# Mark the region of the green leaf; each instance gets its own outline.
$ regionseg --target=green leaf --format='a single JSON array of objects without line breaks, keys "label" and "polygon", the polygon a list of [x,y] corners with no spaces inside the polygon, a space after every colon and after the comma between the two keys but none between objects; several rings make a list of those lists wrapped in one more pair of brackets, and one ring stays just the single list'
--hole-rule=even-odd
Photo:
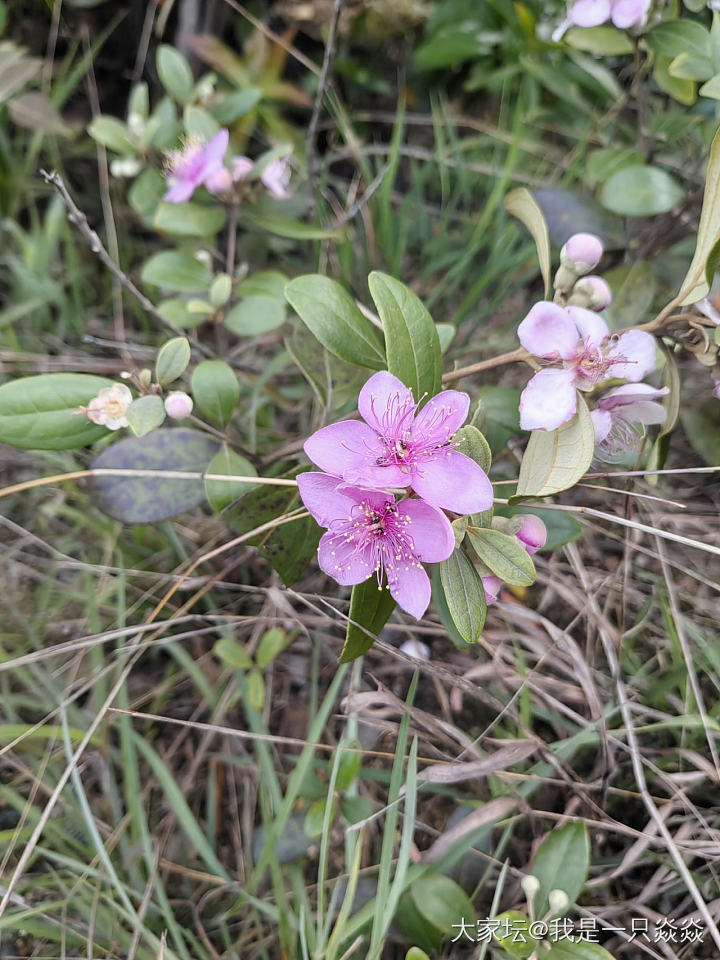
[{"label": "green leaf", "polygon": [[441,582],[450,615],[457,630],[464,641],[468,643],[475,643],[482,634],[487,612],[487,605],[481,578],[465,553],[459,549],[455,549],[451,556],[439,564]]},{"label": "green leaf", "polygon": [[266,212],[260,213],[254,210],[248,209],[244,215],[244,222],[250,226],[258,228],[280,237],[297,240],[315,240],[336,239],[341,235],[340,231],[325,228],[303,222],[277,214],[273,214]]},{"label": "green leaf", "polygon": [[207,317],[202,314],[189,310],[190,301],[177,298],[172,298],[159,303],[157,309],[161,316],[162,316],[176,327],[180,329],[189,329],[197,326],[203,322]]},{"label": "green leaf", "polygon": [[55,105],[47,96],[37,91],[32,91],[18,95],[9,101],[8,106],[11,118],[14,123],[25,128],[45,134],[69,137],[73,131],[65,124],[59,111]]},{"label": "green leaf", "polygon": [[288,301],[309,329],[325,348],[342,360],[375,370],[386,369],[386,361],[382,346],[381,334],[361,312],[348,292],[338,282],[319,275],[305,275],[292,280],[286,285],[285,294]]},{"label": "green leaf", "polygon": [[430,960],[428,954],[423,950],[418,947],[411,947],[406,954],[405,960]]},{"label": "green leaf", "polygon": [[493,922],[499,921],[501,925],[510,931],[509,936],[499,936],[497,932],[493,932],[493,938],[510,956],[526,959],[540,946],[538,940],[532,937],[529,932],[531,921],[525,914],[517,910],[508,910],[493,918]]},{"label": "green leaf", "polygon": [[[125,523],[147,523],[158,522],[189,510],[204,501],[203,479],[178,479],[159,476],[148,477],[112,476],[93,476],[92,495],[100,509],[110,516]],[[218,449],[217,442],[200,431],[184,428],[157,429],[151,436],[127,438],[111,446],[92,462],[92,469],[150,470],[202,473]]]},{"label": "green leaf", "polygon": [[577,399],[577,411],[573,418],[554,431],[536,430],[532,432],[521,463],[516,497],[544,497],[553,495],[571,487],[585,474],[591,464],[594,452],[595,438],[593,423],[584,398],[578,392]]},{"label": "green leaf", "polygon": [[678,295],[681,305],[690,305],[704,298],[709,292],[711,284],[706,275],[706,266],[713,249],[720,239],[720,129],[713,138],[706,172],[704,193],[695,251],[693,258]]},{"label": "green leaf", "polygon": [[20,378],[0,385],[0,443],[23,449],[48,450],[68,450],[86,446],[108,433],[107,428],[90,422],[84,413],[78,413],[79,407],[86,407],[101,389],[112,386],[114,381],[87,374],[57,373]]},{"label": "green leaf", "polygon": [[658,87],[678,102],[687,106],[693,105],[697,99],[696,83],[694,81],[681,79],[671,75],[669,71],[673,58],[657,54],[653,70],[653,78]]},{"label": "green leaf", "polygon": [[[321,533],[320,529],[312,517],[304,517],[277,527],[264,535],[260,549],[261,554],[266,558],[286,586],[291,586],[306,573],[309,565],[315,556]],[[297,505],[297,493],[291,503],[293,507]]]},{"label": "green leaf", "polygon": [[590,28],[575,28],[568,31],[564,38],[571,46],[577,49],[602,56],[629,54],[633,52],[633,44],[626,32],[613,27],[605,26],[599,26]]},{"label": "green leaf", "polygon": [[543,957],[547,960],[614,960],[613,956],[604,948],[598,944],[578,939],[566,939],[552,943],[549,951],[543,953]]},{"label": "green leaf", "polygon": [[347,796],[342,799],[340,805],[340,811],[348,824],[354,824],[366,819],[374,814],[374,807],[364,796]]},{"label": "green leaf", "polygon": [[259,642],[256,654],[256,661],[259,669],[264,670],[268,665],[274,661],[287,646],[291,640],[291,636],[282,627],[272,627],[264,633]]},{"label": "green leaf", "polygon": [[510,439],[520,433],[519,410],[520,390],[512,387],[492,386],[482,386],[478,392],[478,399],[482,406],[480,415],[477,419],[477,424],[485,437],[493,453],[498,455],[504,448]]},{"label": "green leaf", "polygon": [[164,421],[166,416],[163,402],[158,395],[147,395],[133,401],[128,408],[127,413],[128,424],[133,433],[139,437],[144,436],[161,425]]},{"label": "green leaf", "polygon": [[540,268],[544,283],[546,298],[549,294],[551,279],[551,265],[550,242],[547,224],[541,208],[527,188],[518,188],[507,194],[505,198],[505,209],[523,223],[535,241]]},{"label": "green leaf", "polygon": [[516,537],[507,535],[495,529],[468,527],[467,535],[473,548],[482,562],[498,577],[510,585],[529,586],[535,581],[536,575],[534,565],[531,558]]},{"label": "green leaf", "polygon": [[[205,494],[209,504],[214,511],[220,512],[237,499],[256,488],[254,484],[216,480],[210,480],[206,478],[204,482],[205,486]],[[257,472],[254,466],[244,457],[234,451],[224,444],[207,466],[207,474],[212,475],[235,476],[256,476]]]},{"label": "green leaf", "polygon": [[486,439],[477,427],[468,424],[460,428],[454,435],[453,442],[457,450],[477,463],[485,473],[489,472],[492,461],[492,455],[490,447]]},{"label": "green leaf", "polygon": [[453,926],[463,919],[472,928],[476,922],[476,914],[472,903],[462,888],[451,878],[429,870],[411,884],[410,893],[415,906],[423,918],[436,929],[447,936],[453,935]]},{"label": "green leaf", "polygon": [[128,200],[132,208],[149,227],[152,223],[152,218],[157,207],[166,190],[166,182],[158,170],[153,168],[145,168],[134,181],[128,193]]},{"label": "green leaf", "polygon": [[226,638],[222,638],[215,643],[213,650],[216,656],[230,667],[244,671],[249,670],[253,665],[253,660],[247,652],[244,646],[234,639]]},{"label": "green leaf", "polygon": [[238,336],[258,336],[276,329],[282,325],[285,319],[285,301],[266,296],[250,296],[230,309],[223,320],[225,326],[232,332]]},{"label": "green leaf", "polygon": [[216,121],[223,126],[227,126],[248,113],[259,103],[263,92],[258,87],[248,87],[233,92],[211,107],[211,112]]},{"label": "green leaf", "polygon": [[236,287],[236,292],[239,297],[246,298],[257,296],[263,296],[283,301],[285,300],[285,289],[288,279],[282,272],[275,270],[268,270],[255,273],[242,280]]},{"label": "green leaf", "polygon": [[327,802],[327,798],[323,798],[317,800],[311,804],[306,813],[304,824],[304,831],[309,838],[314,839],[322,835]]},{"label": "green leaf", "polygon": [[367,377],[366,370],[354,364],[348,363],[331,354],[320,346],[317,340],[304,324],[296,322],[292,335],[285,340],[286,348],[323,404],[327,404],[331,392],[334,404],[338,407],[349,400],[356,401],[359,391]]},{"label": "green leaf", "polygon": [[191,387],[196,408],[201,415],[217,426],[226,426],[239,399],[240,390],[236,375],[228,364],[220,360],[204,360],[196,367],[191,378]]},{"label": "green leaf", "polygon": [[217,204],[212,206],[193,202],[179,203],[169,203],[161,202],[157,208],[153,222],[154,227],[160,232],[180,236],[198,236],[207,237],[214,236],[224,227],[227,220],[227,215],[223,207]]},{"label": "green leaf", "polygon": [[602,188],[600,200],[607,209],[626,216],[652,216],[670,211],[684,199],[683,187],[672,177],[662,169],[647,165],[637,165],[623,169],[612,175]]},{"label": "green leaf", "polygon": [[[362,758],[362,754],[359,741],[355,740],[351,740],[344,744],[345,749],[341,748],[341,754],[338,764],[336,779],[336,790],[341,792],[346,790],[355,781],[361,768]],[[349,747],[353,749],[346,749]]]},{"label": "green leaf", "polygon": [[549,910],[548,898],[551,891],[557,889],[566,893],[569,902],[568,911],[576,901],[587,879],[590,859],[590,847],[587,826],[583,823],[571,822],[551,832],[539,847],[528,872],[537,878],[540,883],[540,887],[534,901],[535,915],[543,918]]},{"label": "green leaf", "polygon": [[158,75],[167,93],[177,102],[184,105],[190,100],[193,94],[194,84],[193,75],[187,62],[181,53],[172,46],[162,43],[157,50],[156,64]]},{"label": "green leaf", "polygon": [[247,683],[246,694],[249,705],[258,712],[262,711],[265,700],[265,683],[261,672],[256,669],[251,669],[247,675]]},{"label": "green leaf", "polygon": [[155,378],[157,383],[164,386],[177,380],[185,371],[190,361],[191,353],[189,341],[184,337],[176,337],[165,343],[159,351],[155,368]]},{"label": "green leaf", "polygon": [[699,90],[700,95],[709,98],[716,99],[720,99],[720,73],[717,73],[701,86]]},{"label": "green leaf", "polygon": [[212,281],[212,274],[207,266],[189,253],[177,251],[162,251],[151,257],[144,265],[141,272],[141,278],[143,282],[171,290],[182,292],[207,291]]},{"label": "green leaf", "polygon": [[126,125],[115,117],[102,115],[96,117],[89,125],[87,129],[88,134],[98,143],[120,154],[126,154],[134,152],[134,148],[128,138],[128,131]]},{"label": "green leaf", "polygon": [[645,35],[645,40],[649,47],[654,53],[675,58],[680,54],[686,52],[694,57],[712,59],[712,51],[709,31],[696,21],[685,19],[673,19],[660,23]]},{"label": "green leaf", "polygon": [[385,338],[388,370],[410,388],[418,402],[425,393],[432,398],[441,388],[442,360],[439,337],[431,316],[420,300],[405,285],[385,274],[375,271],[370,274],[368,280],[369,288],[382,322]]},{"label": "green leaf", "polygon": [[216,308],[225,305],[229,299],[232,293],[232,278],[226,273],[218,273],[215,277],[209,291],[209,299],[212,306]]},{"label": "green leaf", "polygon": [[353,587],[351,596],[349,616],[345,642],[339,658],[339,663],[345,663],[356,659],[370,649],[376,637],[388,620],[396,604],[384,583],[380,590],[374,575],[367,580]]},{"label": "green leaf", "polygon": [[200,107],[192,105],[187,105],[183,112],[183,122],[187,136],[192,139],[196,139],[204,142],[208,142],[220,131],[220,126],[208,111]]},{"label": "green leaf", "polygon": [[668,68],[669,74],[673,77],[681,79],[697,81],[707,81],[712,77],[715,71],[712,60],[708,58],[697,57],[687,52],[683,52],[673,59]]}]

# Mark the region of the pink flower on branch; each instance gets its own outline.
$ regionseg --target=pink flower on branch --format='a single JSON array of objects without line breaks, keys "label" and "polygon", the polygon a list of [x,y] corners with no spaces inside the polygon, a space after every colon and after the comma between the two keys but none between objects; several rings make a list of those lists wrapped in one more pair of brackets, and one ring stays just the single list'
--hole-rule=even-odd
[{"label": "pink flower on branch", "polygon": [[359,393],[358,408],[365,422],[354,420],[342,421],[320,429],[306,441],[304,448],[309,458],[320,468],[349,483],[371,488],[401,488],[410,486],[421,497],[432,505],[461,514],[468,514],[489,509],[494,496],[489,479],[479,465],[455,448],[451,439],[467,417],[470,402],[467,394],[452,390],[444,391],[432,398],[420,410],[409,388],[389,372],[378,372],[367,381]]},{"label": "pink flower on branch", "polygon": [[644,436],[645,427],[665,422],[667,415],[666,408],[657,399],[670,393],[668,388],[656,388],[644,383],[624,385],[611,391],[600,399],[596,408],[591,414],[595,431],[595,439],[599,455],[605,458],[637,449],[638,441]]},{"label": "pink flower on branch", "polygon": [[261,181],[269,193],[276,199],[288,199],[291,195],[290,191],[287,189],[290,181],[291,173],[291,169],[287,158],[282,157],[274,160],[266,166],[260,175]]},{"label": "pink flower on branch", "polygon": [[441,511],[421,500],[407,499],[397,503],[393,494],[346,485],[336,477],[327,474],[309,472],[298,476],[299,492],[305,506],[320,525],[327,528],[317,549],[320,568],[339,583],[345,585],[359,584],[375,574],[380,590],[385,576],[391,595],[404,610],[419,619],[428,607],[431,594],[430,580],[421,563],[443,561],[453,552],[455,542],[451,523]]},{"label": "pink flower on branch", "polygon": [[181,203],[189,200],[197,188],[208,183],[217,187],[223,176],[223,161],[229,144],[229,132],[223,128],[207,143],[190,140],[183,150],[173,152],[168,155],[168,169],[166,175],[169,188],[163,199],[168,202]]},{"label": "pink flower on branch", "polygon": [[551,302],[541,301],[533,306],[518,328],[519,341],[528,352],[549,363],[557,363],[563,366],[542,369],[531,379],[522,394],[520,402],[520,422],[523,429],[554,430],[573,417],[577,404],[576,389],[589,391],[604,381],[617,378],[637,383],[656,367],[656,346],[654,338],[645,331],[632,330],[613,338],[605,321],[592,311],[576,306],[561,307]]}]

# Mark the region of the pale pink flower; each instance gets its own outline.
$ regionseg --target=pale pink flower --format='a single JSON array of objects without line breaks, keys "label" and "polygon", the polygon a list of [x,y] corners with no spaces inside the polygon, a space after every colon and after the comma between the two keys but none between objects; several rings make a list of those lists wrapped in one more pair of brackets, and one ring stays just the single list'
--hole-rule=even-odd
[{"label": "pale pink flower", "polygon": [[170,418],[179,420],[187,418],[193,410],[193,400],[189,395],[182,391],[171,391],[165,399],[164,403],[165,411]]},{"label": "pale pink flower", "polygon": [[261,181],[271,195],[278,199],[288,199],[291,195],[287,188],[290,180],[291,173],[291,169],[287,158],[278,158],[267,165],[260,175]]},{"label": "pale pink flower", "polygon": [[113,384],[112,386],[101,389],[96,397],[91,400],[87,408],[78,412],[85,412],[87,418],[98,425],[102,425],[111,430],[115,430],[129,426],[126,414],[128,408],[133,400],[132,393],[125,384]]},{"label": "pale pink flower", "polygon": [[454,447],[451,439],[467,417],[470,401],[467,394],[448,389],[432,398],[420,409],[411,392],[398,378],[385,371],[373,375],[360,390],[358,408],[364,421],[354,420],[341,421],[318,430],[306,441],[304,448],[309,458],[323,470],[358,486],[374,488],[411,487],[422,498],[437,507],[461,514],[469,514],[486,510],[492,505],[493,493],[489,479],[479,465]]},{"label": "pale pink flower", "polygon": [[654,338],[645,331],[632,330],[613,338],[605,321],[592,311],[576,306],[561,307],[551,302],[541,301],[533,306],[518,328],[520,342],[527,351],[547,362],[561,364],[556,367],[542,369],[532,377],[520,397],[520,426],[526,430],[554,430],[572,418],[577,408],[576,389],[589,391],[604,381],[615,378],[638,382],[656,367],[656,346]]},{"label": "pale pink flower", "polygon": [[245,156],[236,156],[231,160],[232,178],[234,182],[240,182],[244,181],[252,170],[254,165],[252,160]]},{"label": "pale pink flower", "polygon": [[611,391],[599,400],[596,409],[591,412],[594,427],[597,453],[603,460],[637,449],[639,441],[644,435],[646,426],[663,423],[666,419],[667,412],[664,406],[655,400],[670,393],[668,388],[656,388],[644,383],[626,384]]},{"label": "pale pink flower", "polygon": [[[534,514],[528,514],[523,516],[520,528],[516,531],[515,536],[529,555],[533,555],[545,545],[547,538],[547,531],[544,522]],[[490,604],[496,601],[503,583],[501,579],[495,576],[481,577],[485,594],[486,602]]]},{"label": "pale pink flower", "polygon": [[304,505],[319,524],[327,529],[318,546],[318,562],[323,571],[344,586],[358,584],[374,575],[381,590],[384,575],[391,594],[399,606],[418,619],[423,616],[430,602],[431,592],[430,581],[421,563],[443,561],[453,552],[455,544],[453,529],[447,517],[439,510],[422,500],[408,498],[397,503],[393,494],[351,486],[328,474],[311,472],[298,475],[298,489]]},{"label": "pale pink flower", "polygon": [[569,4],[567,17],[553,35],[553,40],[559,40],[569,27],[574,26],[586,28],[598,26],[610,20],[618,29],[628,29],[640,27],[644,24],[652,0],[575,0]]},{"label": "pale pink flower", "polygon": [[166,175],[169,188],[163,199],[168,202],[179,203],[189,200],[198,187],[205,185],[207,181],[222,175],[224,157],[229,143],[229,132],[223,128],[207,143],[191,139],[182,150],[173,152],[168,155],[168,165]]},{"label": "pale pink flower", "polygon": [[571,236],[564,245],[561,250],[560,258],[562,263],[572,268],[577,275],[583,275],[589,273],[601,260],[603,253],[603,246],[601,241],[597,236],[587,233],[578,233]]}]

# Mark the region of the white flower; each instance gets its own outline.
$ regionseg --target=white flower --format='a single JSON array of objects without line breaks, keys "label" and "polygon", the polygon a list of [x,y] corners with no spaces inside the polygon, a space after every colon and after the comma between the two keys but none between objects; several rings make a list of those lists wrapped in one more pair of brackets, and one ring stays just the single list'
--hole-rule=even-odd
[{"label": "white flower", "polygon": [[91,400],[89,405],[84,411],[88,419],[97,424],[102,425],[111,430],[116,430],[128,426],[128,420],[126,414],[128,408],[133,400],[132,393],[125,384],[113,384],[112,386],[101,389],[96,397]]}]

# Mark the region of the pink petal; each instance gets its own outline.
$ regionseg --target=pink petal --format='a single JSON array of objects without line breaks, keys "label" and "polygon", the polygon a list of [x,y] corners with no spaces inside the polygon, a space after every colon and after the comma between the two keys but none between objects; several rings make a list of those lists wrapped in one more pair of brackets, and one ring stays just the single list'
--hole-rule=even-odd
[{"label": "pink petal", "polygon": [[305,506],[317,522],[324,527],[330,527],[333,521],[340,519],[349,519],[355,500],[350,496],[339,489],[342,485],[342,481],[335,477],[325,473],[313,472],[305,472],[297,477],[299,494]]},{"label": "pink petal", "polygon": [[545,369],[535,374],[522,392],[520,400],[520,425],[523,430],[553,430],[572,418],[576,411],[577,405],[574,370]]},{"label": "pink petal", "polygon": [[236,156],[231,160],[232,178],[236,182],[245,180],[248,175],[253,168],[254,165],[252,160],[244,156]]},{"label": "pink petal", "polygon": [[211,139],[203,149],[203,166],[206,171],[205,176],[209,173],[219,168],[222,164],[229,142],[229,133],[227,129],[222,129]]},{"label": "pink petal", "polygon": [[442,512],[423,500],[403,500],[398,506],[399,515],[407,518],[406,532],[412,540],[414,552],[420,560],[427,562],[439,562],[450,556],[454,549],[455,543],[453,529],[447,517]]},{"label": "pink petal", "polygon": [[401,382],[398,378],[386,371],[380,371],[369,378],[361,389],[358,400],[358,409],[365,421],[382,436],[386,437],[394,435],[399,419],[407,418],[409,427],[411,425],[408,415],[415,407],[412,391]]},{"label": "pink petal", "polygon": [[521,525],[519,529],[516,533],[517,538],[525,549],[531,556],[545,545],[547,538],[547,530],[544,522],[537,516],[533,514],[527,514],[523,516]]},{"label": "pink petal", "polygon": [[170,187],[162,199],[166,202],[177,203],[186,202],[193,195],[196,186],[193,182],[185,180],[176,180]]},{"label": "pink petal", "polygon": [[641,24],[650,5],[650,0],[614,0],[611,17],[614,25],[620,29],[627,29]]},{"label": "pink petal", "polygon": [[568,306],[566,310],[575,325],[580,336],[587,347],[598,347],[611,333],[606,323],[597,313],[579,306]]},{"label": "pink petal", "polygon": [[487,476],[478,464],[457,450],[451,448],[440,451],[434,456],[417,462],[412,475],[412,487],[419,496],[434,506],[461,514],[469,514],[489,509],[493,501],[493,488]]},{"label": "pink petal", "polygon": [[576,355],[578,339],[577,331],[573,322],[564,309],[553,303],[546,301],[540,301],[533,306],[518,327],[518,336],[523,347],[531,354],[548,359],[571,359]]},{"label": "pink petal", "polygon": [[431,590],[429,578],[421,565],[406,564],[396,569],[396,579],[389,583],[390,592],[400,607],[409,613],[417,619],[421,618],[427,609],[431,596]]},{"label": "pink petal", "polygon": [[320,429],[310,436],[304,444],[304,449],[309,458],[321,469],[338,477],[350,479],[348,474],[374,462],[384,451],[377,435],[370,427],[358,420],[349,420],[335,423]]},{"label": "pink petal", "polygon": [[598,444],[603,442],[609,434],[612,428],[612,419],[611,414],[606,410],[596,409],[590,412],[595,432],[595,443]]},{"label": "pink petal", "polygon": [[607,378],[622,378],[634,383],[641,381],[645,376],[656,368],[657,362],[657,351],[655,339],[652,335],[644,331],[632,330],[620,336],[608,353],[608,358],[616,360],[608,372]]},{"label": "pink petal", "polygon": [[429,400],[416,416],[412,429],[412,437],[415,442],[426,441],[429,447],[435,447],[444,445],[462,425],[466,419],[469,411],[470,399],[466,393],[447,389]]},{"label": "pink petal", "polygon": [[384,466],[378,465],[373,461],[361,465],[351,466],[344,470],[343,477],[346,482],[362,487],[375,489],[402,488],[410,485],[412,477],[411,473],[394,464]]},{"label": "pink petal", "polygon": [[353,585],[365,581],[373,572],[373,567],[363,554],[356,552],[356,545],[352,542],[348,542],[345,536],[328,532],[321,537],[318,549],[318,562],[322,570],[342,585]]},{"label": "pink petal", "polygon": [[667,411],[663,405],[652,401],[639,401],[623,408],[623,417],[628,421],[641,424],[645,426],[664,423],[667,418]]},{"label": "pink petal", "polygon": [[654,400],[669,393],[669,388],[656,388],[644,383],[629,383],[621,386],[605,394],[598,402],[598,406],[605,411],[631,404],[639,400]]},{"label": "pink petal", "polygon": [[496,602],[499,593],[502,586],[502,581],[496,576],[481,577],[487,605]]},{"label": "pink petal", "polygon": [[576,0],[570,12],[570,17],[575,25],[581,27],[591,27],[599,25],[607,21],[611,13],[611,4],[610,0]]}]

